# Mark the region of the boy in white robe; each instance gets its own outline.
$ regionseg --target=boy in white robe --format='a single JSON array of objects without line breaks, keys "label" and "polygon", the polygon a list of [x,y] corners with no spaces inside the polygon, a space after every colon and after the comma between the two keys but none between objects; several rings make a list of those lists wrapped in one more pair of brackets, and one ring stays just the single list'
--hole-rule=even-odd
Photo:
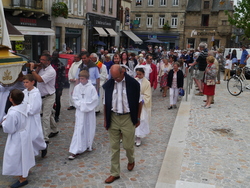
[{"label": "boy in white robe", "polygon": [[28,184],[28,180],[26,179],[28,175],[29,170],[35,165],[35,161],[33,148],[31,139],[28,131],[27,116],[28,118],[27,104],[22,103],[24,96],[23,92],[17,89],[12,90],[9,98],[13,106],[10,107],[6,116],[5,115],[2,123],[3,131],[8,134],[7,141],[5,147],[3,161],[3,165],[2,174],[5,175],[19,176],[19,180],[10,187],[14,188],[20,187]]},{"label": "boy in white robe", "polygon": [[75,127],[74,132],[70,146],[69,152],[73,154],[68,157],[71,160],[75,159],[77,155],[82,153],[88,149],[88,151],[92,151],[92,146],[95,134],[96,124],[96,120],[95,109],[98,104],[99,100],[98,99],[98,95],[96,89],[88,79],[89,79],[89,75],[88,71],[84,70],[79,73],[79,79],[80,83],[79,84],[75,86],[72,97],[76,108],[75,119],[76,117],[75,123]]},{"label": "boy in white robe", "polygon": [[24,100],[23,102],[27,104],[28,112],[29,133],[31,137],[34,150],[34,154],[35,156],[39,155],[39,151],[41,150],[41,157],[43,158],[46,156],[47,152],[47,145],[45,142],[42,129],[40,113],[42,105],[42,101],[40,92],[35,86],[34,88],[35,80],[32,74],[28,74],[23,77],[23,83],[26,89],[23,92],[25,96],[24,95]]}]

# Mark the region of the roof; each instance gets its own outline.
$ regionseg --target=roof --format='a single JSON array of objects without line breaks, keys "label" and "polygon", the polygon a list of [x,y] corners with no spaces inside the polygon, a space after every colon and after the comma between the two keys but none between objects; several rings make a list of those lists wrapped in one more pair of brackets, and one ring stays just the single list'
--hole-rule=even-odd
[{"label": "roof", "polygon": [[189,0],[188,3],[186,11],[194,11],[198,12],[201,11],[201,0]]},{"label": "roof", "polygon": [[223,10],[229,10],[233,11],[233,3],[230,3],[233,1],[227,0],[225,0],[224,3],[225,4],[220,4],[220,1],[222,0],[213,0],[212,10],[211,11],[215,12]]},{"label": "roof", "polygon": [[[224,0],[224,2],[224,4],[220,4],[221,1],[223,1],[223,0],[213,0],[212,3],[212,7],[211,11],[213,12],[217,12],[223,10],[231,10],[232,12],[233,8],[233,5],[230,0]],[[202,1],[200,0],[189,0],[188,3],[186,11],[189,12],[200,12],[202,7]]]}]

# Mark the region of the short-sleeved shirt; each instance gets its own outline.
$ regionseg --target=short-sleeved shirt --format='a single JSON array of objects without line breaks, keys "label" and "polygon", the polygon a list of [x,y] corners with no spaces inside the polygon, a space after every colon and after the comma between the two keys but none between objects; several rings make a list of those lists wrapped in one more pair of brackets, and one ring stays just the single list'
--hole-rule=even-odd
[{"label": "short-sleeved shirt", "polygon": [[54,93],[55,93],[55,84],[56,76],[56,72],[52,66],[50,65],[44,69],[41,69],[38,74],[40,75],[43,81],[44,82],[37,82],[37,87],[39,90],[41,94],[41,96],[50,95]]},{"label": "short-sleeved shirt", "polygon": [[240,64],[242,64],[246,65],[246,62],[244,62],[246,59],[248,55],[248,54],[247,50],[243,50],[242,53],[240,61]]},{"label": "short-sleeved shirt", "polygon": [[[100,78],[99,70],[97,66],[95,67],[91,67],[88,69],[89,75],[89,79],[93,85],[96,85],[96,79]],[[77,80],[79,77],[80,76],[78,76],[80,72],[80,68],[78,68],[76,76],[75,76]]]}]

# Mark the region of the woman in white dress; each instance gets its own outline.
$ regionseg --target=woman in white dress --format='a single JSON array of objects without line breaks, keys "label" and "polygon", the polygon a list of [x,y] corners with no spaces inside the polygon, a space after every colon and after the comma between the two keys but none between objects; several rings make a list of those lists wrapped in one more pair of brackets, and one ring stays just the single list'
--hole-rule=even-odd
[{"label": "woman in white dress", "polygon": [[137,75],[136,80],[140,83],[141,89],[141,96],[143,103],[143,105],[141,115],[140,126],[137,127],[135,132],[136,140],[136,145],[138,148],[141,144],[141,138],[143,138],[148,134],[150,133],[149,126],[149,125],[151,118],[151,97],[152,95],[150,83],[145,77],[144,78],[145,72],[143,68],[137,68],[136,71]]}]

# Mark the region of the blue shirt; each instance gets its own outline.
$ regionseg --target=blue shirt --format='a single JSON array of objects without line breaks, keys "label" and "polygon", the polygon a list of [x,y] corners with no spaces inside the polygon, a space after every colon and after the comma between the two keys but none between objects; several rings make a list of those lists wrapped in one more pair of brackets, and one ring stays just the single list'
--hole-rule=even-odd
[{"label": "blue shirt", "polygon": [[246,65],[247,62],[244,62],[246,59],[248,55],[248,54],[247,50],[243,50],[242,53],[240,61],[240,64],[242,64]]},{"label": "blue shirt", "polygon": [[[89,79],[93,85],[96,85],[96,79],[100,78],[98,67],[93,67],[89,68]],[[80,68],[78,68],[75,78],[76,76],[76,79],[80,78],[78,77],[80,70]]]}]

